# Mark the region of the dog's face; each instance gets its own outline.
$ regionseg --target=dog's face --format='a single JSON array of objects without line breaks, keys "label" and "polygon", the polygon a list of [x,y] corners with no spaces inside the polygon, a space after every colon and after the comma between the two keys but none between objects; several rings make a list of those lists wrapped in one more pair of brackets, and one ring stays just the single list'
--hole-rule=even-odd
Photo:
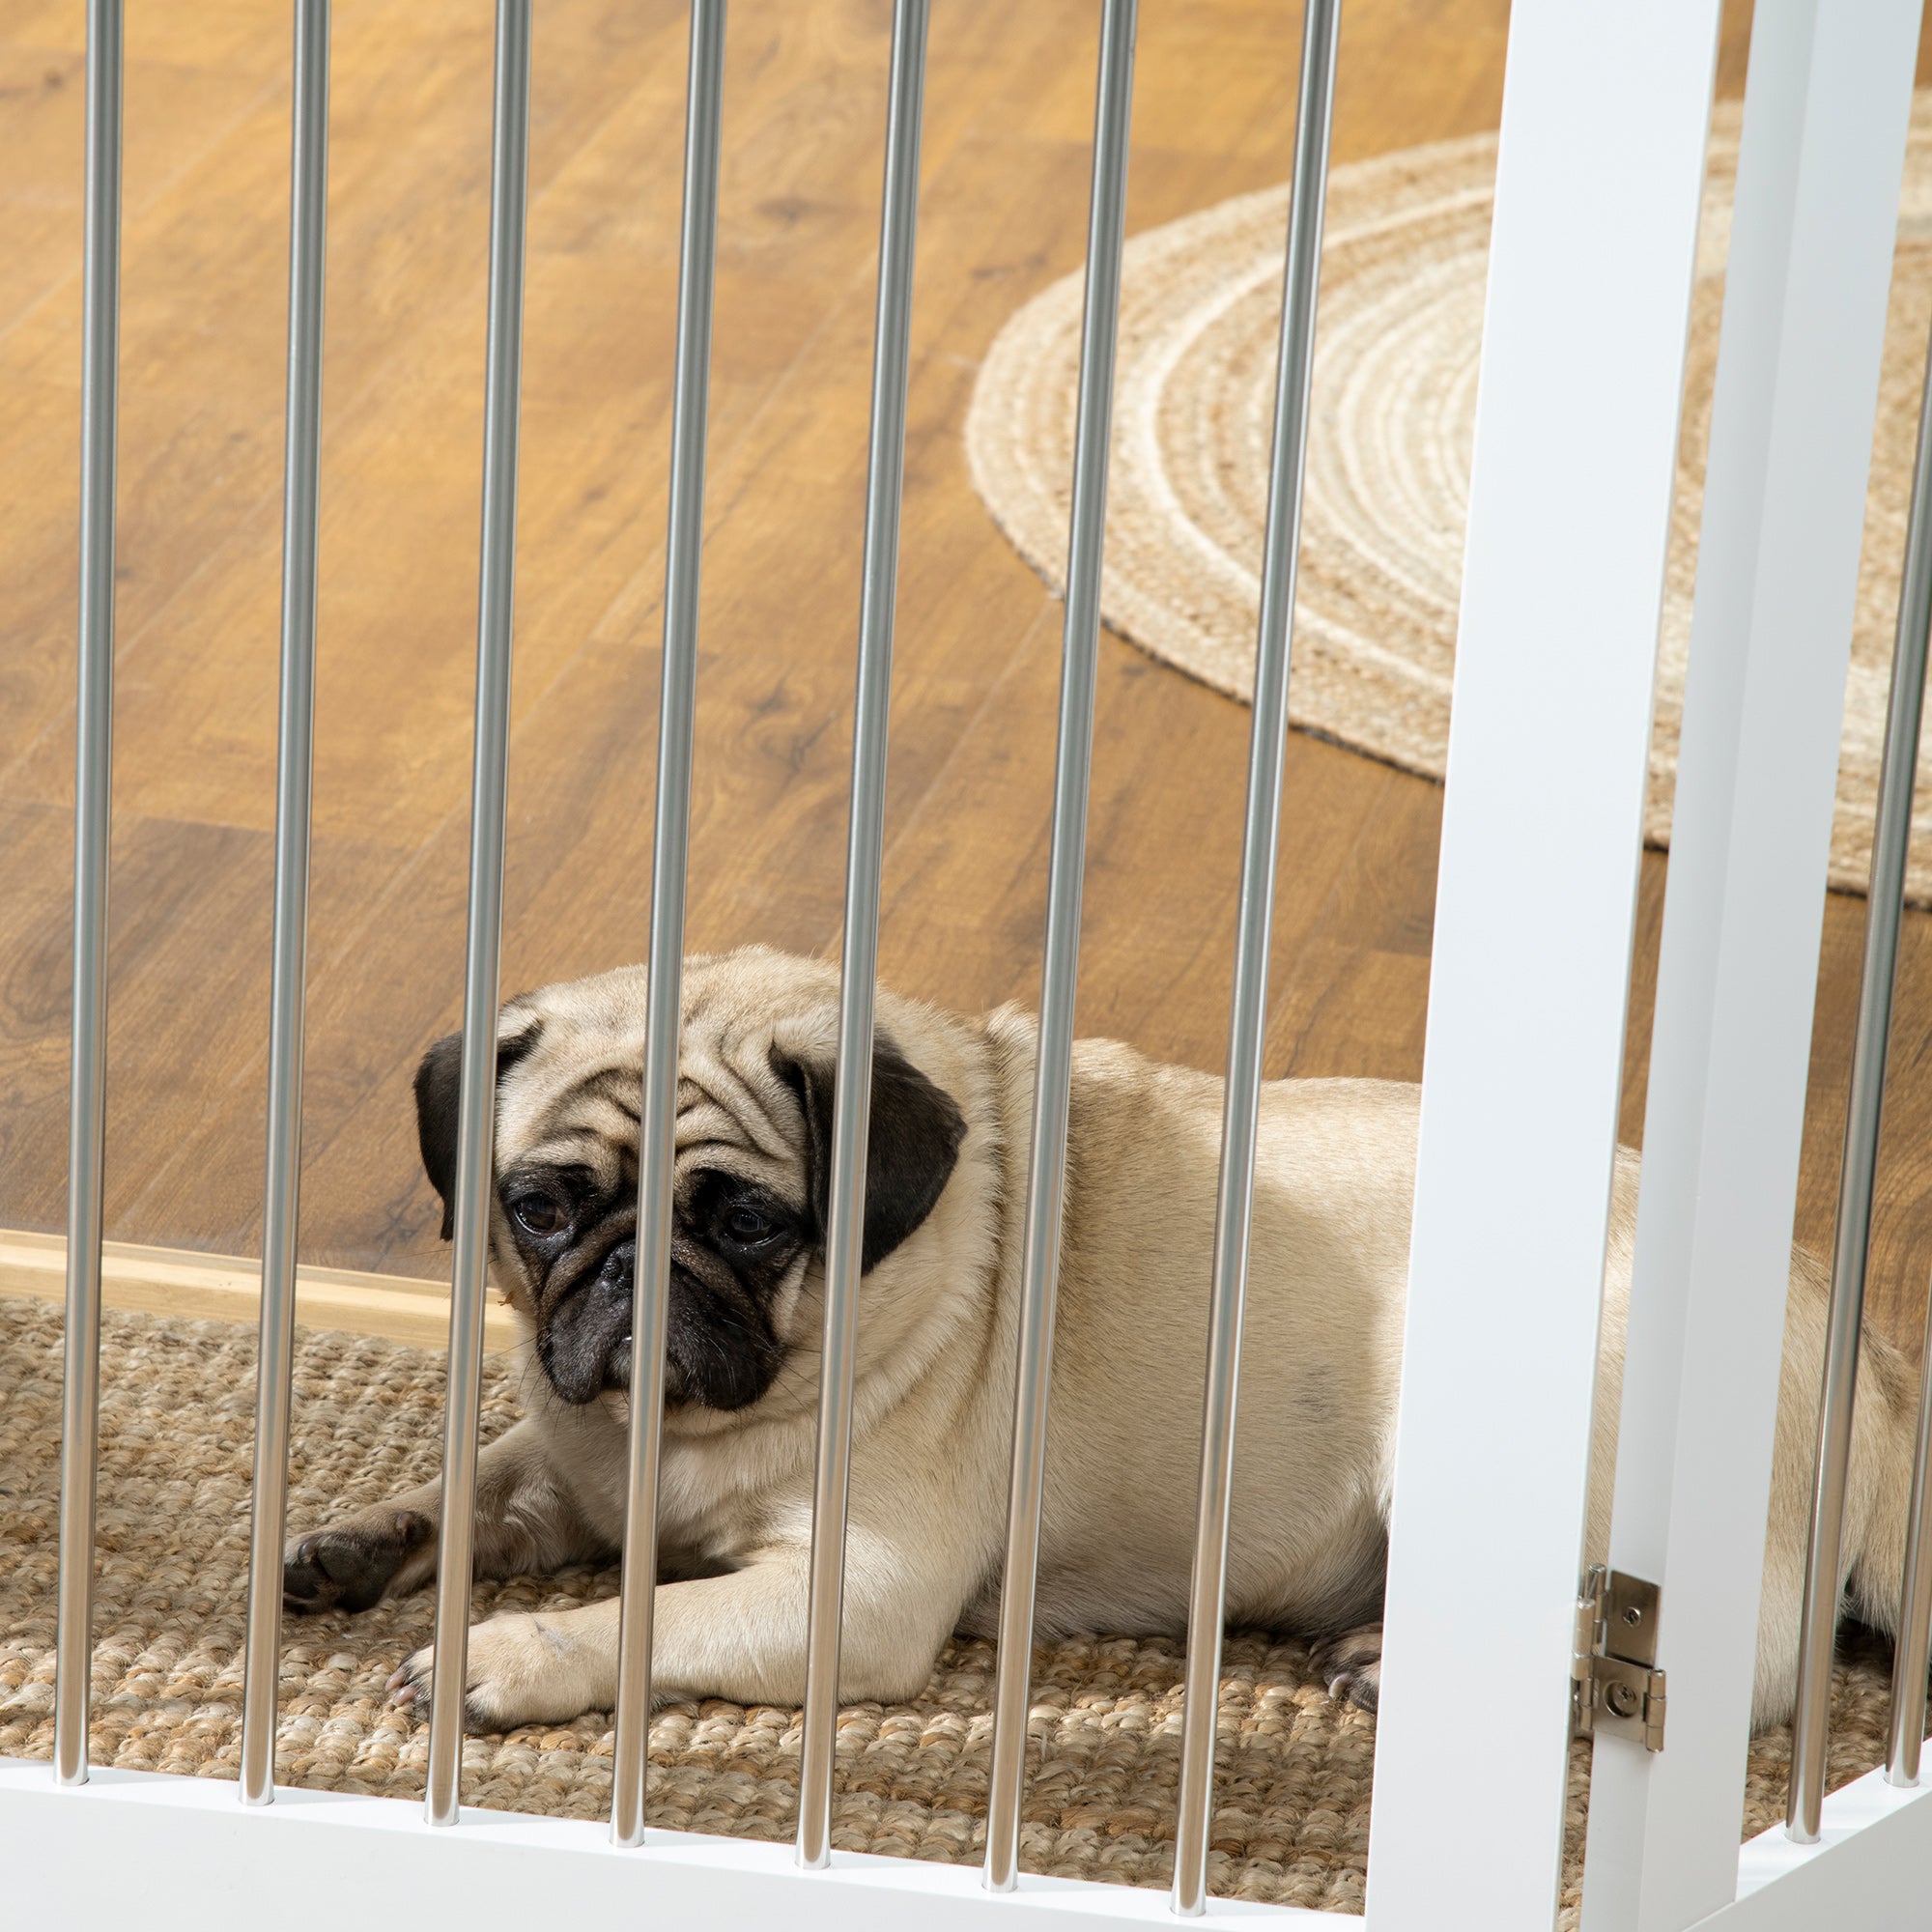
[{"label": "dog's face", "polygon": [[[828,1193],[838,993],[835,969],[756,949],[685,964],[666,1373],[667,1406],[686,1411],[741,1412],[766,1397],[795,1349],[813,1351]],[[579,1406],[630,1386],[645,972],[632,967],[511,1000],[499,1015],[492,1259],[497,1280],[531,1328],[538,1361],[558,1398]],[[967,1123],[952,1096],[914,1062],[920,1045],[892,1028],[922,1032],[920,1010],[883,1000],[873,1065],[863,1268],[867,1275],[920,1233],[952,1178]],[[452,1035],[429,1049],[415,1076],[419,1137],[425,1170],[444,1200],[443,1237],[450,1236],[462,1041]]]}]

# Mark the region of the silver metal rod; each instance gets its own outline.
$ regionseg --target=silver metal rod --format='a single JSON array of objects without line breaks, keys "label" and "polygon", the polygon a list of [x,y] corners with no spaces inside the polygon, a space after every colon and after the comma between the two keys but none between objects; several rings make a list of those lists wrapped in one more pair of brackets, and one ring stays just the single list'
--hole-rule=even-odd
[{"label": "silver metal rod", "polygon": [[651,1697],[650,1667],[657,1561],[657,1512],[673,1208],[673,1180],[706,440],[721,142],[725,0],[694,0],[691,26],[682,243],[676,334],[658,772],[656,798],[630,1378],[630,1469],[625,1530],[611,1836],[619,1847],[643,1843]]},{"label": "silver metal rod", "polygon": [[522,321],[529,114],[530,0],[498,0],[497,13],[470,867],[454,1225],[454,1257],[426,1811],[431,1826],[458,1823],[471,1573],[485,1283],[494,1189],[493,1149],[511,662]]},{"label": "silver metal rod", "polygon": [[797,1856],[805,1869],[828,1864],[838,1682],[858,1283],[862,1262],[884,817],[884,790],[903,470],[910,329],[928,0],[895,0],[891,58],[853,747],[848,852],[824,1286],[823,1344],[810,1588]]},{"label": "silver metal rod", "polygon": [[299,1184],[305,949],[311,801],[330,0],[295,0],[290,274],[277,807],[262,1277],[241,1777],[242,1802],[249,1806],[272,1803],[281,1629],[282,1548],[285,1535]]},{"label": "silver metal rod", "polygon": [[[1898,815],[1896,839],[1886,842],[1889,893],[1902,895],[1932,614],[1932,353],[1929,349],[1902,575],[1885,767],[1881,781],[1881,814],[1889,803]],[[1917,1785],[1926,1719],[1928,1652],[1932,1652],[1932,1302],[1928,1302],[1927,1348],[1922,1353],[1920,1402],[1901,1593],[1901,1611],[1895,1645],[1887,1776],[1894,1785]],[[1888,976],[1888,996],[1896,972],[1897,911],[1892,920],[1892,970]],[[1875,838],[1872,892],[1879,890],[1878,846]]]},{"label": "silver metal rod", "polygon": [[1189,1613],[1173,1910],[1183,1917],[1205,1911],[1240,1335],[1249,1255],[1254,1170],[1265,1032],[1266,981],[1288,718],[1289,670],[1313,366],[1320,259],[1331,126],[1339,0],[1307,0],[1282,313],[1246,816],[1242,855],[1205,1393],[1200,1486]]},{"label": "silver metal rod", "polygon": [[123,12],[120,0],[89,0],[87,36],[82,406],[70,1164],[58,1573],[54,1770],[59,1785],[84,1784],[88,1776],[104,1165],[107,931],[111,788],[122,137]]},{"label": "silver metal rod", "polygon": [[1089,235],[1063,641],[1063,668],[1036,1079],[1024,1234],[1020,1329],[984,1875],[989,1890],[1008,1892],[1016,1887],[1052,1343],[1062,1227],[1085,848],[1092,758],[1108,468],[1125,209],[1137,0],[1105,0],[1100,30]]},{"label": "silver metal rod", "polygon": [[[1786,1828],[1789,1837],[1804,1845],[1819,1842],[1826,1772],[1831,1677],[1842,1581],[1842,1532],[1889,1030],[1896,972],[1932,601],[1932,411],[1922,404],[1868,888],[1866,931],[1840,1177],[1809,1543],[1806,1561]],[[1924,1642],[1920,1636],[1918,1696],[1921,1718],[1925,1696]],[[1923,1486],[1915,1475],[1913,1529],[1918,1529]],[[1909,1660],[1901,1642],[1895,1665],[1902,1672]],[[1922,1565],[1925,1553],[1916,1537],[1913,1556]],[[1893,1733],[1902,1715],[1894,1699]]]}]

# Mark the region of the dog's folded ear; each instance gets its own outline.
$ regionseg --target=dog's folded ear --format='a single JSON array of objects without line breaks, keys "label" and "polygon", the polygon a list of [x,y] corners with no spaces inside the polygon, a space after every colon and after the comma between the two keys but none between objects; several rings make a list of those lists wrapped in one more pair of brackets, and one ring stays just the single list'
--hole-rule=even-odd
[{"label": "dog's folded ear", "polygon": [[[453,1033],[436,1041],[425,1053],[414,1077],[419,1148],[426,1174],[444,1204],[440,1237],[449,1241],[453,1233],[455,1177],[457,1161],[462,1052],[462,1033]],[[536,1045],[544,1025],[540,1014],[526,1021],[520,1031],[498,1037],[496,1071],[498,1083]],[[506,1009],[503,1019],[513,1017]]]},{"label": "dog's folded ear", "polygon": [[[907,1060],[888,1037],[875,1036],[867,1145],[866,1208],[861,1272],[868,1272],[921,1227],[941,1195],[954,1167],[968,1125],[954,1099]],[[818,1243],[823,1245],[828,1211],[836,1075],[831,1061],[792,1058],[775,1044],[769,1058],[774,1071],[796,1094],[805,1120],[807,1192]]]}]

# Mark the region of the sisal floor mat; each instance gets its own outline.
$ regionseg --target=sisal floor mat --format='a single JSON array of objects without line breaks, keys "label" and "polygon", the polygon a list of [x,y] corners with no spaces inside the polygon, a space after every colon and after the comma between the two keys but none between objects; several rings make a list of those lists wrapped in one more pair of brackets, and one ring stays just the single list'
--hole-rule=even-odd
[{"label": "sisal floor mat", "polygon": [[[253,1330],[107,1313],[103,1332],[93,1756],[100,1764],[216,1777],[237,1776],[253,1401]],[[1301,1643],[1239,1633],[1228,1639],[1219,1697],[1222,1741],[1209,1880],[1216,1893],[1359,1913],[1362,1904],[1374,1741],[1373,1718],[1328,1700]],[[1183,1648],[1179,1643],[1092,1636],[1038,1651],[1023,1861],[1028,1870],[1159,1887],[1171,1876]],[[855,1706],[841,1716],[834,1843],[844,1849],[976,1862],[983,1838],[994,1658],[991,1644],[954,1640],[915,1703]],[[50,1756],[62,1317],[41,1302],[0,1300],[0,1756]],[[361,1614],[289,1621],[284,1637],[277,1777],[312,1787],[413,1799],[423,1791],[427,1734],[384,1699],[384,1682],[404,1655],[430,1636],[431,1593]],[[302,1527],[432,1477],[438,1468],[443,1378],[439,1356],[369,1338],[303,1331],[297,1350],[292,1521]],[[651,1824],[769,1839],[790,1837],[797,1796],[798,1714],[712,1702],[667,1708],[652,1721]],[[573,1817],[607,1816],[611,1747],[607,1714],[467,1742],[463,1798],[473,1804]],[[1834,1784],[1881,1758],[1888,1685],[1885,1654],[1868,1644],[1840,1659],[1833,1736]],[[475,1611],[568,1606],[612,1593],[614,1570],[478,1585]],[[1761,1738],[1751,1758],[1746,1833],[1781,1817],[1789,1733]],[[485,1372],[484,1434],[498,1434],[517,1417],[514,1370],[497,1356]],[[1577,1901],[1588,1755],[1573,1751],[1566,1906]]]}]

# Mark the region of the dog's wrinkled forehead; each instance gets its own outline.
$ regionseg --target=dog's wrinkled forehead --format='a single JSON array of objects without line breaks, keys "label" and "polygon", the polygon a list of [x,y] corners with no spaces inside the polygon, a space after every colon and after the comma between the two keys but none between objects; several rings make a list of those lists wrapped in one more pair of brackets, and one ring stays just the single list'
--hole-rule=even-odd
[{"label": "dog's wrinkled forehead", "polygon": [[[803,1185],[807,1129],[799,1100],[774,1063],[831,1054],[836,1038],[837,971],[757,949],[685,962],[678,1086],[677,1164],[680,1173],[720,1166],[795,1197]],[[645,1038],[646,973],[634,966],[544,989],[506,1006],[499,1021],[499,1041],[531,1040],[506,1073],[499,1088],[496,1149],[497,1170],[532,1163],[585,1166],[611,1190],[635,1176]]]}]

